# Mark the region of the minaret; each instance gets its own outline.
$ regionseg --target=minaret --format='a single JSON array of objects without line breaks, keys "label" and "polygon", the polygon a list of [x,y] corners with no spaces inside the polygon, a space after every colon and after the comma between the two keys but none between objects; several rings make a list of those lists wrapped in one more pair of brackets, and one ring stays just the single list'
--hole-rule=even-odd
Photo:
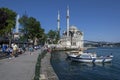
[{"label": "minaret", "polygon": [[69,5],[67,8],[67,38],[69,35]]},{"label": "minaret", "polygon": [[57,23],[58,31],[58,35],[60,35],[60,14],[58,10],[58,14]]},{"label": "minaret", "polygon": [[19,13],[16,18],[16,27],[15,25],[16,30],[15,33],[19,33],[19,17],[20,19]]},{"label": "minaret", "polygon": [[18,39],[20,37],[19,34],[20,36],[19,31],[19,17],[20,19],[19,13],[16,17],[16,21],[15,30],[13,37],[14,39]]}]

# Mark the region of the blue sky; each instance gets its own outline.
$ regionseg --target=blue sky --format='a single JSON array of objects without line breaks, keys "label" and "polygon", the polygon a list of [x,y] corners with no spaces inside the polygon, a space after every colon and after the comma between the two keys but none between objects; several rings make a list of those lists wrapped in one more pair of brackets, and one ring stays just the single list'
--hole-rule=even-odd
[{"label": "blue sky", "polygon": [[120,42],[120,35],[119,37],[120,31],[120,0],[0,0],[0,7],[6,7],[16,12],[22,16],[25,12],[26,11],[29,17],[30,16],[34,17],[39,21],[40,21],[42,28],[44,28],[47,33],[50,29],[56,30],[57,28],[57,14],[58,10],[60,11],[60,15],[61,21],[60,25],[61,27],[61,34],[66,28],[66,13],[67,5],[69,5],[70,13],[70,25],[76,25],[80,31],[84,32],[84,39],[86,40],[99,41]]}]

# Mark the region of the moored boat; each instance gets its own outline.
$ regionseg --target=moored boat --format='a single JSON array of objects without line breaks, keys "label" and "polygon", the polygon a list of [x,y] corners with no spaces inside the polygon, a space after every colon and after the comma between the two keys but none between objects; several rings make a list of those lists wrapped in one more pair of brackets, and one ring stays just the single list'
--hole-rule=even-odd
[{"label": "moored boat", "polygon": [[93,53],[80,53],[79,51],[78,55],[76,52],[76,54],[72,52],[68,52],[67,55],[70,60],[75,61],[81,62],[94,63],[102,63],[111,62],[113,57],[113,55],[105,56],[99,56],[98,58],[97,54]]}]

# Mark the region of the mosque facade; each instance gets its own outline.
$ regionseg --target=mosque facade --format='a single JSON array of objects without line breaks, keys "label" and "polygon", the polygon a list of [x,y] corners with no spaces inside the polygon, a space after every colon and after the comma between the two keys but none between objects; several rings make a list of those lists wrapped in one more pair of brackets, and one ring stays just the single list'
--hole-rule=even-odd
[{"label": "mosque facade", "polygon": [[[66,25],[67,23],[66,28],[66,29],[63,33],[63,34],[58,42],[59,45],[63,47],[70,48],[76,48],[83,49],[84,46],[82,45],[84,44],[83,40],[83,36],[84,36],[83,32],[79,30],[76,26],[72,25],[71,27],[69,24],[69,19],[70,21],[69,16],[70,18],[69,13],[69,7],[67,7],[67,19],[66,17],[67,20]],[[60,29],[60,15],[58,12],[58,17],[57,21],[58,25],[58,33]]]}]

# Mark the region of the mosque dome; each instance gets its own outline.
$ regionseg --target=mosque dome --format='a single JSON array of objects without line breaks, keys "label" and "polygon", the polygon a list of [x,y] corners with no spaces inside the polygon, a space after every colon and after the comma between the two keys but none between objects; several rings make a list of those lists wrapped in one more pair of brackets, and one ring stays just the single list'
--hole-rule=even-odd
[{"label": "mosque dome", "polygon": [[69,30],[72,31],[77,31],[78,30],[76,26],[73,25],[69,27]]},{"label": "mosque dome", "polygon": [[82,32],[75,26],[73,25],[69,27],[69,31],[74,32],[77,34],[81,34],[82,36]]}]

